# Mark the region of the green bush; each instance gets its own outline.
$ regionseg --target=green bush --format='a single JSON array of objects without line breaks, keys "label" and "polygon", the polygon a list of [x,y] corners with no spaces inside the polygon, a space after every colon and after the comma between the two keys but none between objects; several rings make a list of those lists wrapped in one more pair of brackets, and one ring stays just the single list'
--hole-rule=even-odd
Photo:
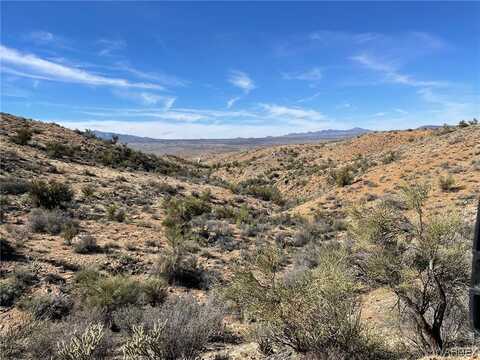
[{"label": "green bush", "polygon": [[120,208],[115,204],[112,204],[107,207],[107,216],[109,220],[114,221],[120,222],[124,222],[126,218],[126,213],[124,209]]},{"label": "green bush", "polygon": [[33,133],[28,127],[24,127],[17,129],[15,134],[11,136],[11,141],[19,145],[26,145],[31,140]]},{"label": "green bush", "polygon": [[382,163],[385,164],[389,164],[399,159],[399,157],[398,153],[393,151],[390,151],[383,155],[382,159]]},{"label": "green bush", "polygon": [[68,157],[74,155],[75,151],[76,150],[72,147],[58,142],[48,142],[46,145],[46,151],[48,156],[52,158],[57,159],[62,158],[66,156]]},{"label": "green bush", "polygon": [[329,172],[328,177],[327,179],[329,183],[334,184],[335,184],[340,187],[344,187],[348,185],[351,185],[354,179],[353,171],[352,170],[349,166],[346,166],[339,169],[331,169]]},{"label": "green bush", "polygon": [[39,207],[43,207],[47,209],[61,208],[65,208],[69,202],[73,200],[74,193],[68,184],[58,182],[54,181],[46,182],[42,180],[36,180],[31,183],[30,191],[29,192],[33,206]]},{"label": "green bush", "polygon": [[271,201],[279,205],[283,205],[285,202],[281,194],[275,186],[271,184],[267,179],[262,178],[258,178],[248,179],[248,180],[241,182],[236,185],[232,186],[232,191],[238,194],[243,194],[252,196],[260,199],[266,201]]},{"label": "green bush", "polygon": [[84,304],[88,306],[103,309],[109,312],[124,306],[131,305],[142,305],[147,303],[153,305],[157,305],[163,302],[166,298],[166,285],[161,280],[155,279],[150,279],[143,282],[135,279],[123,276],[104,276],[93,270],[86,270],[77,274],[75,279],[79,292]]},{"label": "green bush", "polygon": [[466,340],[468,332],[468,313],[464,305],[470,282],[470,261],[468,254],[470,235],[460,216],[451,211],[440,215],[432,215],[426,212],[424,207],[428,197],[429,186],[424,184],[413,184],[401,188],[405,202],[413,212],[414,220],[406,219],[397,209],[393,209],[385,204],[379,204],[372,209],[360,208],[352,214],[351,228],[357,254],[357,262],[360,275],[371,285],[388,287],[396,297],[399,305],[399,319],[412,335],[408,337],[422,352],[438,354],[448,347]]},{"label": "green bush", "polygon": [[290,348],[301,354],[307,354],[312,358],[328,358],[381,359],[380,351],[368,336],[360,320],[358,288],[353,281],[353,275],[348,267],[349,260],[346,252],[341,249],[321,252],[318,268],[294,272],[285,277],[281,276],[283,264],[283,252],[275,247],[267,247],[260,250],[246,266],[237,271],[231,284],[224,292],[226,299],[233,300],[247,318],[256,320],[259,326],[265,329],[269,342],[277,346]]}]

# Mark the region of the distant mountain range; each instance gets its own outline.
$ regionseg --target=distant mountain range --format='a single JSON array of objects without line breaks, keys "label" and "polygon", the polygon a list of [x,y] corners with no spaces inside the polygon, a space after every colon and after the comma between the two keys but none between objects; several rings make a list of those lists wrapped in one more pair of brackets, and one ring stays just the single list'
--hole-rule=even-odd
[{"label": "distant mountain range", "polygon": [[114,136],[117,136],[120,142],[129,144],[130,143],[190,143],[198,143],[202,142],[209,143],[213,142],[238,144],[248,142],[248,143],[252,142],[259,143],[264,142],[271,143],[277,141],[281,143],[287,139],[295,139],[299,141],[303,139],[310,141],[313,140],[340,139],[357,136],[372,131],[370,130],[356,127],[348,130],[336,130],[330,129],[310,132],[296,133],[292,133],[281,136],[270,136],[258,138],[240,138],[242,137],[225,139],[159,139],[125,134],[121,134],[110,132],[105,132],[94,130],[95,136],[105,139],[110,139]]},{"label": "distant mountain range", "polygon": [[94,132],[99,138],[106,139],[112,139],[113,136],[117,136],[119,142],[126,144],[133,148],[152,153],[159,154],[167,154],[189,156],[202,155],[208,153],[214,153],[235,151],[264,146],[309,143],[330,140],[336,140],[354,137],[372,131],[367,129],[357,128],[353,128],[346,130],[335,130],[331,129],[301,133],[293,133],[282,136],[271,136],[259,138],[242,138],[220,139],[157,139],[124,134],[119,134],[94,130]]}]

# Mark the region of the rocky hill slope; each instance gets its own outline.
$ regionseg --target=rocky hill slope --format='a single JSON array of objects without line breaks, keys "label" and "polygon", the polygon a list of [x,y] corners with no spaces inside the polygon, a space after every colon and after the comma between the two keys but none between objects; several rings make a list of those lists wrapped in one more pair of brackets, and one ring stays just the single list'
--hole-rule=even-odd
[{"label": "rocky hill slope", "polygon": [[[100,324],[102,334],[92,358],[122,358],[135,332],[133,327],[142,324],[150,331],[148,319],[160,317],[172,325],[162,335],[176,358],[188,356],[181,349],[191,349],[192,356],[213,359],[264,359],[271,355],[296,358],[302,353],[291,346],[281,347],[277,338],[258,332],[263,307],[257,308],[253,318],[231,301],[240,274],[252,274],[253,279],[274,262],[273,285],[285,276],[285,284],[291,284],[296,275],[322,265],[317,258],[326,246],[340,249],[356,240],[349,231],[351,207],[364,202],[368,207],[387,200],[406,216],[411,216],[398,197],[399,187],[407,183],[430,183],[430,195],[426,208],[433,212],[458,210],[470,227],[480,192],[480,126],[369,133],[352,139],[322,144],[276,146],[214,157],[207,162],[190,162],[177,157],[148,155],[121,145],[99,139],[89,132],[76,132],[51,124],[2,113],[0,121],[0,313],[1,357],[13,359],[51,357],[73,350],[69,345],[80,331],[95,333],[95,324]],[[386,287],[372,287],[355,272],[351,276],[359,283],[353,288],[362,306],[362,321],[379,334],[389,334],[384,357],[391,358],[403,342],[403,333],[397,330],[394,294]],[[263,296],[254,287],[249,290],[252,298]],[[278,258],[265,251],[272,247],[282,255]],[[243,267],[253,263],[258,267],[250,273]],[[257,285],[270,289],[264,277]],[[243,305],[249,305],[249,295]]]}]

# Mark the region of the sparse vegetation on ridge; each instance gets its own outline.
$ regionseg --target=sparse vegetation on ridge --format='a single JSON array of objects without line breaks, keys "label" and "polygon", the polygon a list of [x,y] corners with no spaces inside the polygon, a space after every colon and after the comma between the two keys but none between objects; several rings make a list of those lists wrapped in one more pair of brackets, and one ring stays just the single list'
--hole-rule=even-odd
[{"label": "sparse vegetation on ridge", "polygon": [[[74,132],[56,125],[2,115],[0,145],[2,155],[0,184],[2,220],[0,227],[0,320],[8,326],[0,330],[0,353],[7,359],[39,358],[52,359],[105,358],[229,358],[248,357],[262,359],[277,357],[378,359],[413,358],[463,344],[469,335],[465,312],[469,262],[469,242],[480,175],[470,154],[480,154],[478,125],[421,130],[368,133],[357,138],[331,143],[275,146],[211,157],[199,164],[173,157],[152,157],[94,137],[94,132]],[[33,134],[26,147],[9,140],[27,123]],[[54,157],[46,152],[48,143],[67,144],[73,152],[60,150]],[[428,180],[430,186],[403,186]]]}]

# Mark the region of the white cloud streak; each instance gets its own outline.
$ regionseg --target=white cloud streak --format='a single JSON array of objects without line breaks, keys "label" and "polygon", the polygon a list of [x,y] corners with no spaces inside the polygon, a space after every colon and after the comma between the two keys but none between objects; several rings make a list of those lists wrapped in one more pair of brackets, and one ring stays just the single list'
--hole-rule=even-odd
[{"label": "white cloud streak", "polygon": [[366,68],[380,73],[384,75],[384,80],[387,82],[406,85],[415,87],[436,86],[444,86],[448,84],[446,82],[434,81],[425,81],[417,80],[412,76],[400,73],[394,65],[390,63],[381,60],[374,56],[370,54],[365,53],[361,53],[361,54],[351,57],[352,60],[358,63]]},{"label": "white cloud streak", "polygon": [[158,84],[138,82],[130,82],[129,80],[120,78],[112,78],[91,73],[77,68],[64,65],[40,58],[35,55],[23,53],[13,49],[0,45],[0,59],[2,63],[2,71],[5,71],[3,64],[8,64],[15,69],[5,70],[16,75],[30,78],[83,84],[97,86],[106,86],[124,88],[137,88],[163,90],[164,88]]},{"label": "white cloud streak", "polygon": [[240,100],[241,97],[234,97],[232,98],[227,101],[227,109],[229,109],[239,100]]},{"label": "white cloud streak", "polygon": [[126,48],[126,44],[123,40],[101,39],[96,42],[103,48],[97,53],[101,56],[111,56],[115,52],[123,49]]},{"label": "white cloud streak", "polygon": [[228,77],[228,81],[233,85],[241,89],[247,94],[251,92],[252,90],[256,88],[254,81],[253,81],[247,73],[240,71],[236,70],[232,70],[229,75]]}]

